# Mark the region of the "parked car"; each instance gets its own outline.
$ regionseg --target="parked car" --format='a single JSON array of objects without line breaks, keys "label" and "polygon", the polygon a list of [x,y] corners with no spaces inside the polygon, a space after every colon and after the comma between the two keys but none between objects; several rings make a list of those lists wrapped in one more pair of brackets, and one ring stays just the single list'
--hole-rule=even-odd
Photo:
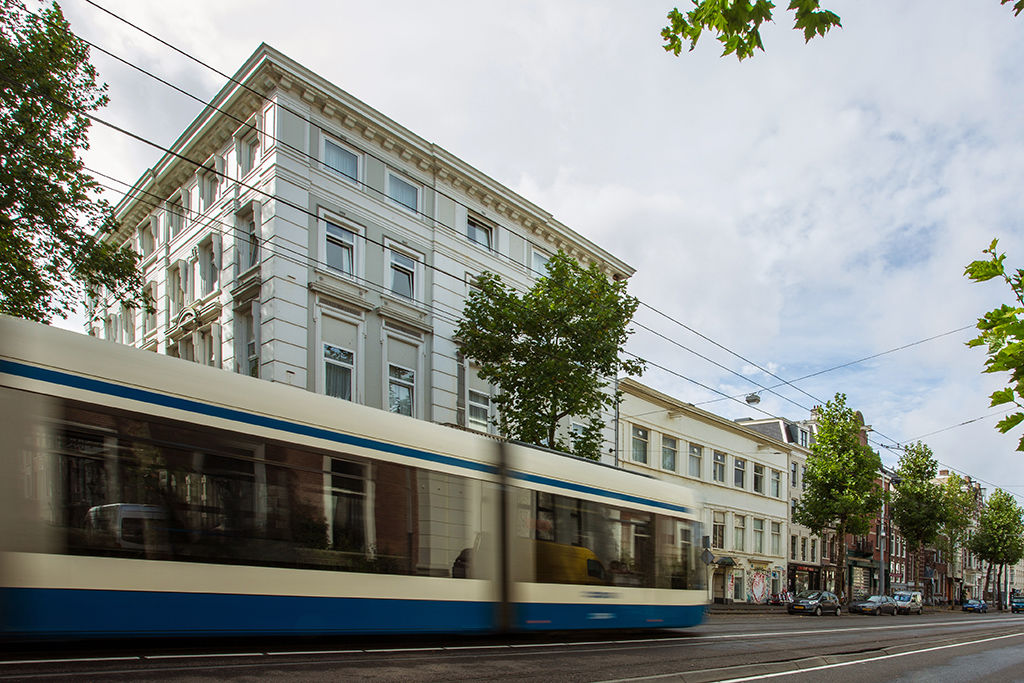
[{"label": "parked car", "polygon": [[1012,613],[1016,614],[1016,613],[1024,611],[1024,595],[1013,595],[1010,600],[1010,605]]},{"label": "parked car", "polygon": [[854,602],[849,605],[848,610],[851,613],[856,613],[878,615],[883,613],[888,614],[895,615],[897,611],[897,602],[891,597],[883,595],[873,595],[863,600]]},{"label": "parked car", "polygon": [[962,611],[969,612],[987,613],[987,605],[985,601],[980,599],[970,599],[965,602],[962,607]]},{"label": "parked car", "polygon": [[894,599],[897,604],[897,613],[909,614],[915,612],[920,615],[923,610],[923,598],[921,592],[917,591],[900,591],[894,594]]},{"label": "parked car", "polygon": [[788,604],[787,611],[791,614],[813,614],[820,617],[825,611],[840,617],[841,611],[839,598],[833,593],[827,591],[805,590],[795,595],[793,601]]}]

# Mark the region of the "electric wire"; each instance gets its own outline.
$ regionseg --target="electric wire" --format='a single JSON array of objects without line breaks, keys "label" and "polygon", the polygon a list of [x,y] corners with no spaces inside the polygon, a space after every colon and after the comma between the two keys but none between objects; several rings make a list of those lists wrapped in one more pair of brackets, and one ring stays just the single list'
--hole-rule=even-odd
[{"label": "electric wire", "polygon": [[[891,352],[912,346],[919,343],[967,329],[969,327],[965,327],[939,335],[895,349],[870,356],[860,360],[851,362],[825,370],[794,380],[786,380],[776,374],[700,332],[656,308],[642,301],[639,303],[646,308],[664,317],[677,325],[727,352],[732,355],[780,381],[782,383],[771,387],[765,387],[748,377],[731,370],[698,354],[695,354],[734,374],[760,387],[764,390],[774,389],[783,386],[788,386],[796,390],[814,400],[820,403],[825,403],[820,398],[816,397],[800,388],[795,386],[794,382],[811,377],[820,375],[830,371],[868,360]],[[103,7],[92,0],[83,0],[87,3],[155,40],[185,57],[206,68],[235,84],[245,89],[266,101],[266,96],[244,83],[221,71],[191,54],[175,46],[169,42],[144,29],[123,17]],[[202,100],[178,87],[173,85],[141,68],[91,43],[88,43],[101,51],[122,62],[146,74],[184,94],[204,104],[204,106],[213,108],[222,111],[210,103],[206,103]],[[445,225],[444,223],[417,211],[428,219],[448,229],[460,234],[455,228]],[[462,206],[467,206],[456,198],[439,191],[435,186],[434,190],[439,194],[448,198]],[[773,391],[770,392],[779,397],[791,402],[807,411],[807,408]],[[876,430],[876,434],[896,444],[900,443],[899,441],[883,434]],[[387,163],[387,161],[367,150],[361,150],[367,155]],[[296,148],[292,148],[298,152],[315,159],[312,155]],[[169,153],[174,154],[174,153],[153,143],[149,143]],[[715,401],[722,400],[726,398],[737,400],[736,398],[723,395],[723,399],[715,399]],[[652,331],[648,328],[634,321],[634,324],[647,330]],[[449,273],[445,273],[455,278],[464,281],[464,279]],[[99,119],[99,121],[105,125],[111,126],[113,125]],[[696,382],[698,385],[711,390],[706,385]],[[690,381],[694,381],[687,377],[673,373]],[[528,239],[526,241],[535,246],[537,245]],[[287,107],[279,103],[280,106],[288,111]],[[756,409],[760,412],[767,414],[767,412],[760,409]],[[137,137],[130,133],[121,129],[125,133]],[[199,164],[199,168],[209,168]],[[506,255],[498,253],[501,258]],[[696,353],[684,346],[686,350]],[[432,264],[423,264],[426,266],[432,266]],[[446,271],[434,268],[440,272]],[[716,393],[723,393],[712,389]],[[377,191],[375,187],[370,189]],[[969,421],[963,424],[968,424],[972,421]],[[369,239],[364,236],[360,235],[365,239]],[[186,160],[195,163],[197,163],[191,160]],[[301,209],[301,207],[292,207],[297,208]],[[531,270],[529,266],[525,266]]]}]

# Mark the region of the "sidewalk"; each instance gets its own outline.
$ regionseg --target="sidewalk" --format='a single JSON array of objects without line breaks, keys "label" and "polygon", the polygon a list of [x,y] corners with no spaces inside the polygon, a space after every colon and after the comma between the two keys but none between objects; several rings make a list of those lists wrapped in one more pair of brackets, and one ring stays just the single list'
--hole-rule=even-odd
[{"label": "sidewalk", "polygon": [[709,614],[745,614],[749,615],[766,614],[785,614],[787,610],[785,605],[776,605],[741,603],[732,603],[726,604],[714,603],[708,605],[706,611]]}]

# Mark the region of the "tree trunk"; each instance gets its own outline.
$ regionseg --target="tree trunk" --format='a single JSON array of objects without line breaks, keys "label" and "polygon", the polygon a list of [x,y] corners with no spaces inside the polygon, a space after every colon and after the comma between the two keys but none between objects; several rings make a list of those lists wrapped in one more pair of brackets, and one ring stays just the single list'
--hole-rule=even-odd
[{"label": "tree trunk", "polygon": [[988,563],[983,591],[981,596],[978,596],[982,599],[986,599],[986,595],[990,597],[989,591],[990,581],[992,570],[992,563],[990,560]]},{"label": "tree trunk", "polygon": [[846,560],[847,552],[845,524],[837,526],[836,531],[838,539],[838,549],[837,566],[835,578],[835,593],[839,598],[840,602],[845,602],[846,566]]},{"label": "tree trunk", "polygon": [[1002,612],[1003,606],[1003,578],[1006,565],[1004,564],[1000,564],[997,571],[997,593],[998,610]]}]

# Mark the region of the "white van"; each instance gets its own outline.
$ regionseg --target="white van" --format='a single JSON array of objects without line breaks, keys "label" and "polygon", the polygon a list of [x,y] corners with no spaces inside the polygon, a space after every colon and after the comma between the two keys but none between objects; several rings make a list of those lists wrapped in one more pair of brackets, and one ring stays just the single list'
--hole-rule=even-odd
[{"label": "white van", "polygon": [[894,598],[897,604],[896,614],[909,614],[915,612],[920,615],[923,609],[923,597],[921,592],[917,591],[899,591],[894,594]]}]

